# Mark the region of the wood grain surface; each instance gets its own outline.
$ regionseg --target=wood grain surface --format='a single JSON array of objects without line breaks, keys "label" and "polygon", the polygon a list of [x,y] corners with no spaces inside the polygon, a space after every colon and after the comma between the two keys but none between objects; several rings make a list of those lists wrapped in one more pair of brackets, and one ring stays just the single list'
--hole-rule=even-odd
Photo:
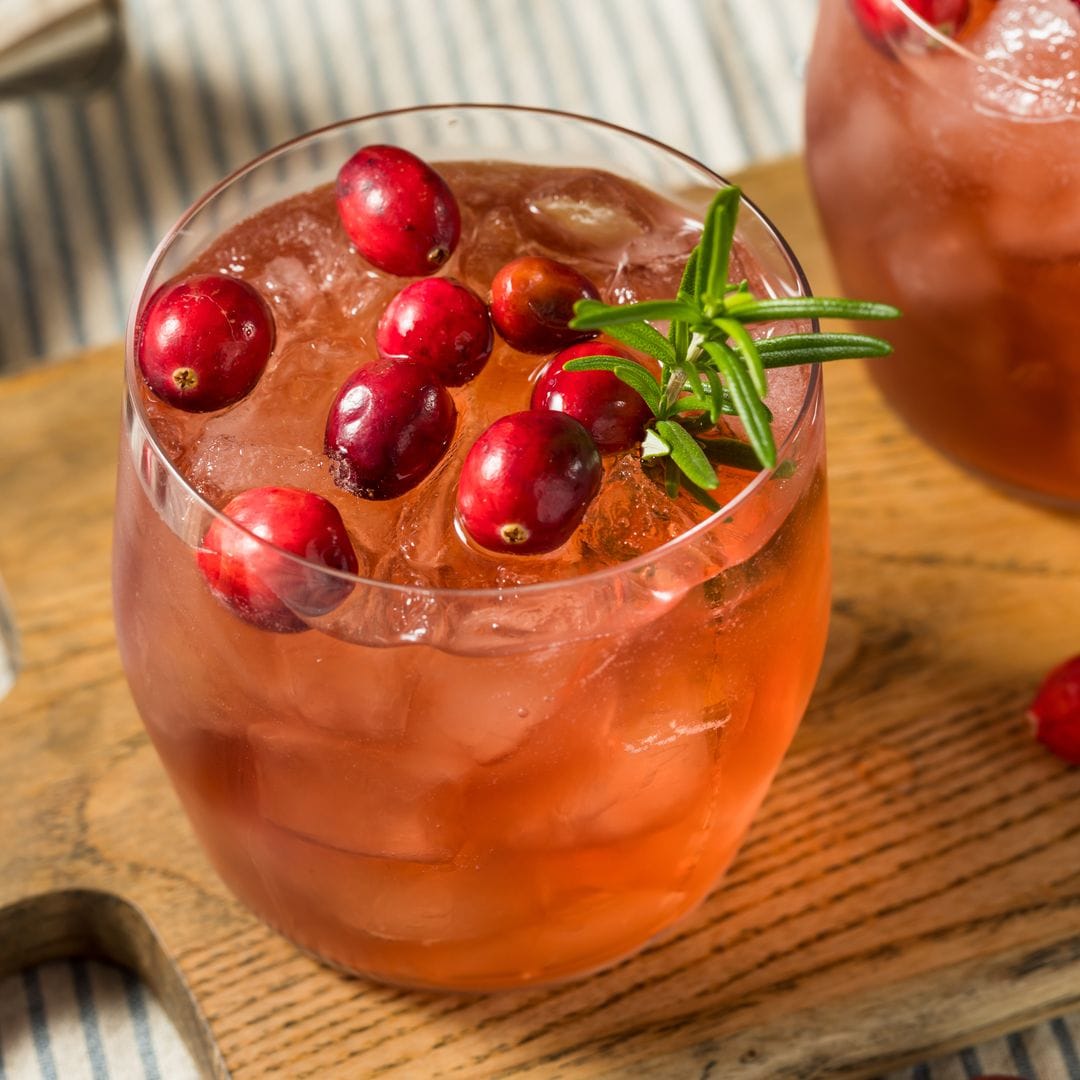
[{"label": "wood grain surface", "polygon": [[[869,1075],[1080,1004],[1080,776],[1038,747],[1026,727],[1023,710],[1044,670],[1080,649],[1080,521],[1008,501],[932,455],[883,408],[857,365],[837,365],[827,376],[836,601],[826,670],[802,729],[743,851],[721,888],[673,935],[606,973],[559,988],[472,997],[412,993],[339,976],[296,951],[234,903],[200,854],[134,712],[118,664],[109,603],[109,549],[121,376],[118,346],[0,382],[0,562],[23,638],[24,665],[14,691],[0,705],[4,750],[0,765],[0,970],[49,956],[94,952],[137,966],[164,999],[208,1075],[315,1077],[812,1077]],[[803,258],[817,292],[834,289],[798,163],[788,162],[744,177],[747,190],[775,218]]]}]

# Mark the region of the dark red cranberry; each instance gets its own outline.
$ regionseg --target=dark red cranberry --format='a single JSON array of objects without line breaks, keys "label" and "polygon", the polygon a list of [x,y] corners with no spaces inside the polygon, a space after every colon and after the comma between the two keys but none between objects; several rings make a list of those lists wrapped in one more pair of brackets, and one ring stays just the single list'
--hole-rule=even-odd
[{"label": "dark red cranberry", "polygon": [[340,514],[333,504],[315,493],[288,487],[265,487],[246,490],[230,501],[221,511],[231,522],[215,520],[207,531],[197,556],[198,564],[214,596],[241,618],[261,629],[278,632],[300,632],[308,627],[297,611],[309,616],[324,615],[347,598],[353,583],[324,571],[328,569],[355,574],[359,565]]},{"label": "dark red cranberry", "polygon": [[449,278],[431,278],[408,284],[391,300],[377,326],[376,343],[379,353],[383,358],[408,360],[430,368],[446,386],[460,386],[474,378],[486,363],[491,353],[494,335],[487,306],[473,290]]},{"label": "dark red cranberry", "polygon": [[632,360],[631,354],[616,346],[600,342],[587,342],[571,346],[557,354],[543,370],[533,390],[531,405],[533,409],[547,409],[563,412],[577,419],[589,432],[601,453],[617,452],[641,442],[644,437],[646,424],[653,416],[643,397],[610,371],[564,371],[565,364],[571,360],[596,355],[609,356]]},{"label": "dark red cranberry", "polygon": [[[914,28],[907,16],[889,0],[850,0],[853,11],[862,29],[871,42],[882,47],[890,40],[900,40]],[[930,25],[946,36],[955,37],[967,21],[970,14],[970,0],[905,0],[911,10]]]},{"label": "dark red cranberry", "polygon": [[496,274],[492,283],[491,314],[499,334],[514,348],[531,353],[550,352],[595,334],[570,329],[568,324],[573,315],[574,304],[580,299],[599,299],[599,294],[592,282],[577,270],[563,263],[542,256],[524,256],[504,265]]},{"label": "dark red cranberry", "polygon": [[324,443],[335,484],[361,497],[380,500],[397,497],[414,487],[432,471],[450,445],[456,425],[456,407],[447,389],[429,369],[413,363],[381,360],[356,370],[342,386],[329,409]]},{"label": "dark red cranberry", "polygon": [[484,548],[505,553],[534,554],[554,550],[569,539],[601,485],[602,469],[599,453],[584,426],[565,413],[543,410],[514,413],[498,419],[479,437],[466,456],[459,481],[457,505],[461,521],[469,536]]},{"label": "dark red cranberry", "polygon": [[221,275],[206,274],[164,286],[155,293],[141,315],[136,335],[136,353],[139,367],[153,393],[169,403],[190,413],[219,410],[242,399],[254,388],[264,370],[275,341],[275,326],[269,307],[254,288],[242,280]]},{"label": "dark red cranberry", "polygon": [[338,212],[349,239],[369,262],[388,273],[403,276],[430,275],[448,260],[460,236],[460,215],[455,197],[442,177],[417,156],[397,146],[373,145],[358,150],[339,170],[336,189]]},{"label": "dark red cranberry", "polygon": [[1046,677],[1028,710],[1028,717],[1034,727],[1035,737],[1059,757],[1073,765],[1080,765],[1080,654],[1065,662],[1050,672]]}]

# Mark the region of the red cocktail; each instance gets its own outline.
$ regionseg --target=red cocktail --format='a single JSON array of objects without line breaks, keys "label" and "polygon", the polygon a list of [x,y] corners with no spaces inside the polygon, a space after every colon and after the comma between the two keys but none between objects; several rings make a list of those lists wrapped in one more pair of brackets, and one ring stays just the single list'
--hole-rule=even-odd
[{"label": "red cocktail", "polygon": [[[1066,507],[1080,506],[1080,197],[1080,7],[1072,0],[914,0],[907,6],[885,0],[824,0],[808,75],[807,162],[822,218],[844,286],[895,302],[906,315],[890,331],[897,356],[871,364],[871,373],[890,403],[916,432],[956,461],[1010,489]],[[921,12],[934,29],[912,17]]]},{"label": "red cocktail", "polygon": [[[357,146],[391,142],[435,163],[460,205],[461,242],[437,272],[487,297],[498,270],[522,254],[556,259],[588,276],[604,300],[622,302],[674,295],[717,178],[695,163],[644,138],[579,118],[519,110],[446,107],[370,118],[317,133],[254,162],[206,197],[171,232],[148,271],[133,318],[117,512],[115,593],[121,652],[136,703],[195,830],[223,879],[260,917],[320,957],[355,971],[410,985],[483,989],[570,977],[626,956],[695,907],[727,868],[787,748],[814,684],[827,630],[829,570],[820,379],[816,367],[772,371],[769,396],[780,467],[765,471],[720,465],[714,514],[684,492],[672,499],[634,452],[605,452],[601,487],[568,540],[545,554],[495,554],[465,536],[455,504],[463,461],[480,434],[500,417],[526,409],[548,355],[512,346],[499,332],[482,370],[449,389],[458,418],[446,456],[408,491],[361,498],[344,488],[356,475],[328,458],[328,414],[350,374],[374,360],[380,320],[406,280],[375,268],[349,246],[328,180]],[[135,356],[147,303],[163,282],[208,273],[243,279],[268,303],[277,332],[258,385],[229,408],[196,413],[171,407],[148,390]],[[306,561],[246,532],[219,511],[240,493],[273,485],[303,490],[337,508],[356,563]],[[767,221],[748,207],[743,213],[730,274],[764,296],[801,296],[806,282]],[[241,602],[215,559],[230,536],[275,580],[280,606],[247,592]]]}]

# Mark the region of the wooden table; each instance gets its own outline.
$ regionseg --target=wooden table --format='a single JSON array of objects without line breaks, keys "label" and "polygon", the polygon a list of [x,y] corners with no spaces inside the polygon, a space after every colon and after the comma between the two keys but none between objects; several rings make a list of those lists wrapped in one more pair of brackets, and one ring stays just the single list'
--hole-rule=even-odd
[{"label": "wooden table", "polygon": [[[1080,522],[1006,500],[955,470],[916,442],[880,404],[857,365],[837,365],[827,376],[836,583],[830,652],[818,692],[784,768],[727,882],[674,937],[608,972],[561,988],[471,998],[407,992],[344,978],[318,965],[258,923],[230,898],[198,850],[133,710],[118,664],[109,605],[110,517],[121,376],[121,350],[115,346],[0,383],[0,568],[8,581],[23,637],[24,667],[16,688],[1,705],[0,817],[7,839],[0,857],[0,965],[5,971],[47,957],[94,951],[137,967],[163,998],[208,1074],[247,1077],[461,1076],[808,1077],[869,1074],[1069,1009],[1080,1002],[1080,771],[1063,766],[1032,740],[1022,714],[1043,671],[1080,648]],[[834,290],[797,162],[750,174],[746,188],[777,218],[821,292]]]}]

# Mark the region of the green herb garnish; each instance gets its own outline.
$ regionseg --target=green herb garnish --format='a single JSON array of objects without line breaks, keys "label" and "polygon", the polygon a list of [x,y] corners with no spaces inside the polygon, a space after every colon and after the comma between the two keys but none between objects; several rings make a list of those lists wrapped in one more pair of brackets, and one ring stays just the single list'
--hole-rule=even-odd
[{"label": "green herb garnish", "polygon": [[[599,331],[660,363],[660,379],[634,361],[604,356],[576,358],[565,365],[567,371],[609,370],[642,396],[655,416],[642,445],[642,460],[662,460],[667,491],[674,497],[681,486],[711,510],[718,506],[707,493],[718,486],[714,461],[741,467],[776,467],[777,453],[767,406],[767,369],[849,358],[886,356],[893,350],[885,340],[854,333],[796,333],[754,340],[746,324],[805,318],[883,319],[897,317],[901,312],[886,304],[820,297],[761,299],[750,293],[747,281],[730,283],[727,275],[742,191],[731,185],[720,190],[709,205],[700,242],[689,255],[676,298],[613,306],[589,299],[577,302],[571,328]],[[750,442],[706,436],[723,414],[740,417]],[[666,338],[652,323],[654,319],[670,321]]]}]

